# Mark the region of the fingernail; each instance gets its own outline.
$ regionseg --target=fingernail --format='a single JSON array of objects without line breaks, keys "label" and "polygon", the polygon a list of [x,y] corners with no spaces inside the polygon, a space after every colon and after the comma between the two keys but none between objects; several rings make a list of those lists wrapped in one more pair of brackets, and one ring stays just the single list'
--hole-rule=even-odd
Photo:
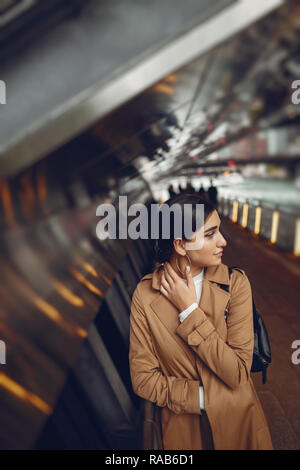
[{"label": "fingernail", "polygon": [[188,266],[186,266],[186,272],[190,272],[190,267]]}]

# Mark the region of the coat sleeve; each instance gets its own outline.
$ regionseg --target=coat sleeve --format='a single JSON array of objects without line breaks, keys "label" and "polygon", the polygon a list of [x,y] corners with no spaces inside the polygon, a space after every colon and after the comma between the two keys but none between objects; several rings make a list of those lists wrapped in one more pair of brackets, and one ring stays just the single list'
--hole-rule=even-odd
[{"label": "coat sleeve", "polygon": [[250,283],[245,273],[234,271],[235,281],[232,281],[233,286],[231,292],[230,308],[227,323],[227,341],[225,342],[219,335],[211,321],[207,318],[203,310],[199,306],[177,327],[176,332],[193,350],[210,369],[228,386],[232,389],[236,389],[247,382],[250,377],[250,373],[252,362],[254,343],[253,314],[252,307],[252,296]]},{"label": "coat sleeve", "polygon": [[140,288],[139,284],[133,294],[132,301],[130,319],[130,337],[129,360],[131,380],[134,392],[141,397],[152,402],[161,407],[167,407],[176,414],[201,414],[199,394],[199,387],[200,381],[163,375],[159,362],[153,347],[148,323],[146,318],[139,291]]}]

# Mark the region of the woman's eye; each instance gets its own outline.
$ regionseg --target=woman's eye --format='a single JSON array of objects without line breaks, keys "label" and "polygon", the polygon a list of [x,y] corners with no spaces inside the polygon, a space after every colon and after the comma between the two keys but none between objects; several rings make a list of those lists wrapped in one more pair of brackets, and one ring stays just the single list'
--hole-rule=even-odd
[{"label": "woman's eye", "polygon": [[207,237],[211,238],[214,234],[214,232],[211,233],[206,235],[206,237]]}]

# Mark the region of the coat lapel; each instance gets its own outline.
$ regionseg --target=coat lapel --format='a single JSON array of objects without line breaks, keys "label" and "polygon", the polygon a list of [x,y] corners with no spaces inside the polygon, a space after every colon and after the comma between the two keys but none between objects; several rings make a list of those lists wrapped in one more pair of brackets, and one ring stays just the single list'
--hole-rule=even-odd
[{"label": "coat lapel", "polygon": [[175,332],[180,323],[178,311],[172,303],[164,296],[160,292],[150,305],[154,313],[167,329],[186,357],[191,365],[194,363],[194,352],[189,348],[188,348],[183,339],[178,336]]}]

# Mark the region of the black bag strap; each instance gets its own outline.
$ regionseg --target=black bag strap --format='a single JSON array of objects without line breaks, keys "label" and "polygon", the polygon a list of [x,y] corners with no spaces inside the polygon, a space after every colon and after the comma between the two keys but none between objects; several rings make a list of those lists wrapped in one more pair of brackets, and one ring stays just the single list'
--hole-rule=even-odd
[{"label": "black bag strap", "polygon": [[[260,321],[262,321],[264,331],[265,339],[266,343],[270,352],[270,345],[268,337],[267,331],[259,314],[256,308],[253,295],[252,296],[253,317],[254,325],[254,331],[255,331],[258,325],[256,324]],[[270,356],[268,361],[265,357],[262,366],[261,364],[262,379],[263,385],[266,381],[267,371],[268,366],[271,361],[271,357]],[[233,269],[237,269],[241,272],[243,272],[241,269],[236,266],[232,266],[228,268],[229,273],[229,277],[230,279]],[[220,287],[228,292],[229,292],[229,290],[228,285],[220,284],[218,283]],[[226,310],[226,311],[225,317],[226,321],[229,314],[229,310],[228,308],[230,300],[229,301]]]}]

